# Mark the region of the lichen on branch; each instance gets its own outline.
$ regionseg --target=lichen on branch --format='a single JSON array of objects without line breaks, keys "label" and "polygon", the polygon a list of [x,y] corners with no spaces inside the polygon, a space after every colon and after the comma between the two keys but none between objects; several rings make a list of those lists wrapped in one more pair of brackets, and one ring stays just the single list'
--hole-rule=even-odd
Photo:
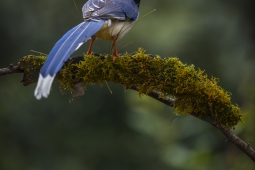
[{"label": "lichen on branch", "polygon": [[[56,81],[59,81],[61,89],[68,91],[73,91],[76,84],[82,83],[85,89],[87,84],[93,84],[98,83],[103,84],[104,80],[111,82],[122,84],[128,88],[136,85],[140,95],[149,93],[154,90],[160,93],[160,97],[163,98],[173,97],[175,100],[174,107],[177,114],[182,115],[195,114],[204,119],[212,119],[218,122],[223,126],[229,128],[233,128],[242,119],[242,115],[238,106],[231,104],[230,94],[220,87],[217,83],[218,80],[214,77],[210,78],[201,70],[196,70],[194,66],[184,64],[177,58],[165,58],[163,59],[158,56],[154,57],[150,54],[146,54],[144,50],[140,48],[136,53],[132,55],[127,53],[119,57],[113,62],[110,56],[107,55],[102,57],[91,55],[84,55],[81,60],[75,61],[75,58],[69,59],[56,77]],[[37,81],[40,68],[47,57],[41,56],[26,56],[20,61],[20,65],[24,70],[25,76],[23,80],[24,85],[28,85]]]}]

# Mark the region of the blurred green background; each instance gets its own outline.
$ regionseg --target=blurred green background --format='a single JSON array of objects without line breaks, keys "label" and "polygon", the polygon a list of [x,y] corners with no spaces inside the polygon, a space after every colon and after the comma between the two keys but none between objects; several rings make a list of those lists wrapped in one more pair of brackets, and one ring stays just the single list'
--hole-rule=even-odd
[{"label": "blurred green background", "polygon": [[[54,83],[49,99],[37,101],[33,95],[35,84],[25,87],[20,82],[22,74],[14,74],[0,77],[0,170],[102,170],[167,170],[171,169],[180,170],[208,170],[223,169],[240,170],[244,169],[249,170],[255,169],[254,163],[243,153],[231,143],[225,142],[225,138],[219,131],[208,124],[190,116],[179,117],[174,114],[174,110],[146,96],[139,98],[136,92],[130,90],[126,91],[122,85],[108,83],[113,92],[111,95],[106,85],[88,85],[85,95],[69,103],[71,97],[70,93],[62,95],[58,88],[58,83]],[[193,64],[198,68],[203,69],[210,76],[214,76],[220,79],[219,84],[226,90],[232,93],[232,101],[240,106],[245,114],[245,123],[240,123],[234,132],[255,148],[255,49],[255,28],[253,3],[249,0],[238,1],[202,0],[168,0],[150,1],[142,0],[140,8],[140,17],[154,9],[158,9],[139,21],[133,28],[118,44],[119,48],[123,47],[120,52],[134,52],[139,47],[143,47],[149,53],[163,57],[177,56],[184,63]],[[15,64],[24,56],[30,54],[39,55],[29,50],[34,50],[48,54],[55,43],[64,33],[82,21],[81,9],[86,0],[75,0],[79,9],[78,13],[72,0],[45,0],[41,1],[27,0],[1,0],[0,5],[1,23],[0,21],[1,47],[0,68],[6,67],[11,63]],[[96,53],[110,53],[111,43],[98,40],[92,51]],[[89,43],[85,43],[73,56],[82,55],[87,49]]]}]

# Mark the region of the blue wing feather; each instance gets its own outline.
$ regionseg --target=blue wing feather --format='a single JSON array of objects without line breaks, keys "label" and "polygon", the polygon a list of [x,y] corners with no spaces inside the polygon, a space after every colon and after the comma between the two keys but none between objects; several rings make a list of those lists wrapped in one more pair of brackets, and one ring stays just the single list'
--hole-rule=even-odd
[{"label": "blue wing feather", "polygon": [[96,19],[96,17],[108,19],[114,19],[126,21],[128,18],[132,20],[136,20],[138,17],[139,4],[137,4],[133,1],[135,0],[90,0],[86,2],[82,9],[83,13],[83,16],[85,19],[95,17]]},{"label": "blue wing feather", "polygon": [[86,41],[92,37],[102,26],[104,24],[105,20],[86,20],[86,21],[80,24],[73,28],[64,35],[55,45],[49,54],[48,58],[47,59],[40,72],[43,77],[46,77],[47,75],[54,76],[62,67],[64,63],[70,56],[79,46],[82,43]]}]

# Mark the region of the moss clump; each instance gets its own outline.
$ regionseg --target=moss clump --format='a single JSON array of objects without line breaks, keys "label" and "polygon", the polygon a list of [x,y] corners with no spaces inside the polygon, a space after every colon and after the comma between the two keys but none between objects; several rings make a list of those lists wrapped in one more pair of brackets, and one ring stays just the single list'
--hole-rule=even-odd
[{"label": "moss clump", "polygon": [[[79,83],[88,84],[103,83],[104,80],[121,84],[130,87],[134,85],[139,89],[139,95],[149,93],[153,90],[160,92],[162,98],[171,97],[175,98],[175,106],[176,113],[180,115],[197,114],[201,117],[207,117],[220,123],[226,127],[231,128],[241,121],[242,115],[238,106],[231,104],[230,94],[217,85],[217,79],[213,78],[209,79],[202,70],[195,70],[193,65],[188,66],[184,64],[177,58],[166,58],[162,59],[158,56],[153,58],[151,55],[145,53],[144,49],[140,49],[132,56],[127,53],[112,62],[111,57],[107,56],[102,59],[99,57],[91,55],[85,55],[83,60],[78,63],[73,64],[71,59],[62,69],[56,78],[60,83],[61,89],[73,91],[75,84]],[[32,65],[32,68],[41,64],[40,61],[39,63]]]},{"label": "moss clump", "polygon": [[29,55],[24,57],[23,57],[21,61],[18,64],[21,70],[24,70],[24,76],[22,82],[25,86],[29,85],[37,81],[39,74],[40,69],[41,67],[44,63],[46,59],[46,57],[44,56],[37,56]]}]

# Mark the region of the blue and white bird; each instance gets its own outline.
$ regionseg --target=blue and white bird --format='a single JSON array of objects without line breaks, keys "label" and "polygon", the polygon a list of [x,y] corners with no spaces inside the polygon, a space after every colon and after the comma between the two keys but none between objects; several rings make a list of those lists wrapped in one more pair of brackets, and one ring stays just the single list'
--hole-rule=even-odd
[{"label": "blue and white bird", "polygon": [[75,51],[85,42],[89,39],[91,39],[90,45],[87,54],[91,54],[91,51],[93,43],[96,38],[100,38],[104,40],[111,40],[114,42],[113,47],[113,61],[118,55],[116,41],[120,39],[130,30],[134,23],[137,19],[139,14],[139,10],[140,0],[88,0],[85,4],[82,9],[84,21],[78,25],[67,32],[54,46],[50,52],[47,59],[44,64],[40,71],[38,82],[34,94],[39,101],[42,97],[47,98],[50,92],[51,87],[55,76],[59,72],[63,65],[65,61],[69,58],[71,54]]}]

